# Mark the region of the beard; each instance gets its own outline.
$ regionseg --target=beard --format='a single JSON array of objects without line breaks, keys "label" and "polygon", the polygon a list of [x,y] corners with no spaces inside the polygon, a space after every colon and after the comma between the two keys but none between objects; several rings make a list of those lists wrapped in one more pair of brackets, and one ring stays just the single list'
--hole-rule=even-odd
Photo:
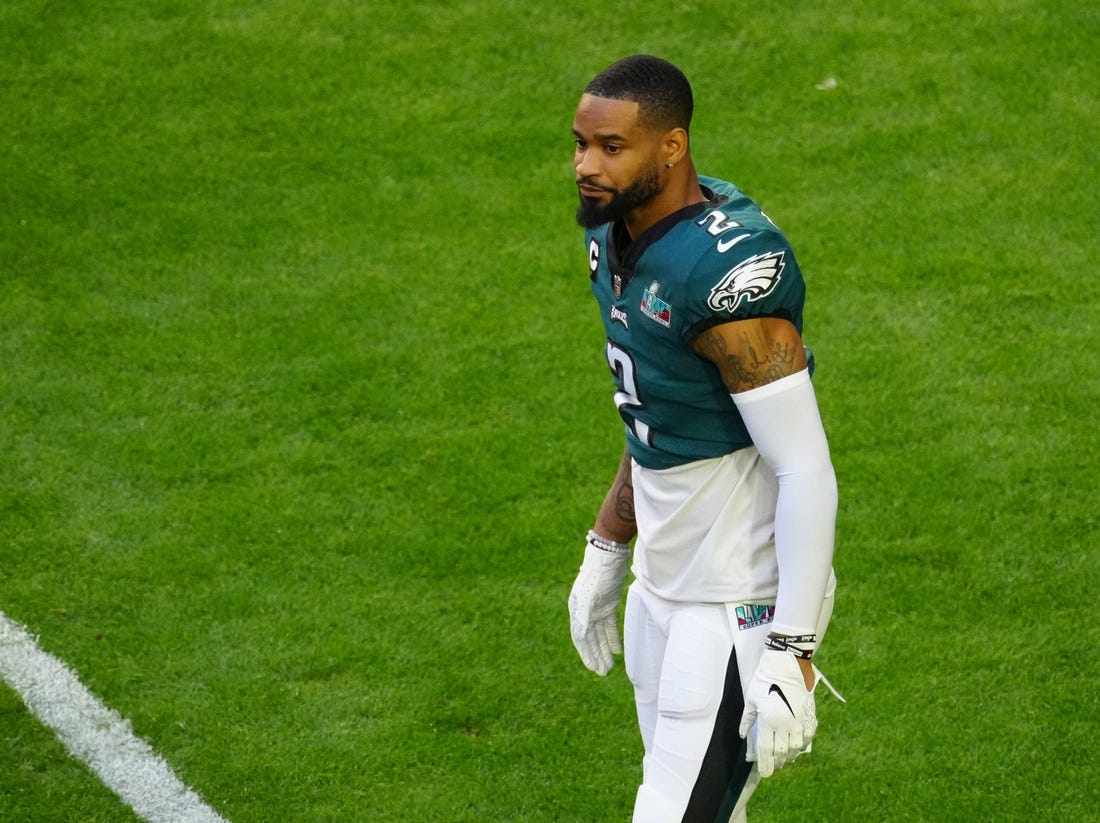
[{"label": "beard", "polygon": [[593,199],[582,197],[576,216],[577,224],[584,228],[592,229],[609,222],[621,219],[632,211],[649,203],[661,190],[658,171],[656,163],[652,163],[624,190],[605,189],[611,194],[611,198],[606,204],[601,206]]}]

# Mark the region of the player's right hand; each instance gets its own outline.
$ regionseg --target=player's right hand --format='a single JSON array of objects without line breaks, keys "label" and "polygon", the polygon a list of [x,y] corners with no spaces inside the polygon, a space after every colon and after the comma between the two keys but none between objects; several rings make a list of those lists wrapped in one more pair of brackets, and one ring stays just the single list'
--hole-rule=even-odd
[{"label": "player's right hand", "polygon": [[571,634],[573,643],[586,667],[602,676],[606,675],[614,665],[613,656],[623,651],[617,624],[617,610],[629,564],[629,551],[610,551],[595,544],[590,534],[586,545],[584,559],[568,600]]}]

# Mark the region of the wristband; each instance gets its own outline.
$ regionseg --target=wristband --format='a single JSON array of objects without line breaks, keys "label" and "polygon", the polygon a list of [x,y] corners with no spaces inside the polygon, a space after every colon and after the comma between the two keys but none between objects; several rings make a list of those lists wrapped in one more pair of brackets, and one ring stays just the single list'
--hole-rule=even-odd
[{"label": "wristband", "polygon": [[599,535],[593,530],[589,530],[587,534],[587,541],[591,544],[600,549],[615,554],[630,554],[630,547],[627,543],[622,543],[605,538]]},{"label": "wristband", "polygon": [[788,652],[801,659],[810,660],[815,652],[813,647],[816,642],[816,635],[783,636],[769,635],[765,641],[765,647],[770,650]]}]

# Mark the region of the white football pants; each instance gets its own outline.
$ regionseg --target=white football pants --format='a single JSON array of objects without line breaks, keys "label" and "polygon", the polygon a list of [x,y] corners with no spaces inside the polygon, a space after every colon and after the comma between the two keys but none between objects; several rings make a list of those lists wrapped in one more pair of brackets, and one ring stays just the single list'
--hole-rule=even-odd
[{"label": "white football pants", "polygon": [[[756,766],[745,761],[746,743],[738,734],[744,706],[744,693],[760,659],[771,622],[752,625],[743,619],[754,610],[741,604],[695,604],[670,602],[650,593],[635,580],[628,591],[624,629],[626,671],[634,687],[638,719],[644,747],[643,780],[636,797],[633,823],[744,823],[747,802],[760,779]],[[817,636],[820,644],[832,613],[835,578],[831,580],[819,620]]]}]

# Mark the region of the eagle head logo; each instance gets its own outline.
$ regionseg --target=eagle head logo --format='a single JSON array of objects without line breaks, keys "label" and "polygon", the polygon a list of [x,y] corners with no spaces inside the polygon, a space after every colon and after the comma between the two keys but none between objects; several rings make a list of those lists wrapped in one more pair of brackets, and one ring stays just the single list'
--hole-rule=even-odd
[{"label": "eagle head logo", "polygon": [[785,264],[783,251],[766,253],[748,258],[729,271],[711,291],[707,304],[714,310],[733,312],[743,300],[750,302],[758,300],[773,292],[781,279],[781,274]]}]

